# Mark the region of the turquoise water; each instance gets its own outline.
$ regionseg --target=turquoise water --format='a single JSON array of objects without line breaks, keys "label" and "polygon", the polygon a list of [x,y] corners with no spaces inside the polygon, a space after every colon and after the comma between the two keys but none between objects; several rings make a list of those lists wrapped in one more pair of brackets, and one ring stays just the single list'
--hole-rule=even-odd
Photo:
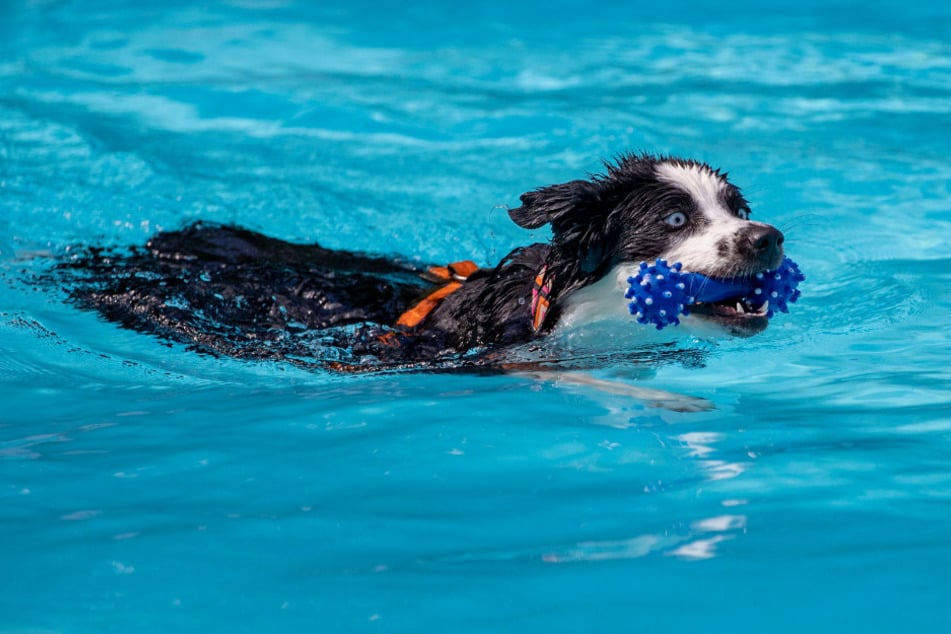
[{"label": "turquoise water", "polygon": [[[307,631],[433,632],[948,631],[951,588],[951,292],[951,9],[939,2],[673,4],[643,8],[633,3],[481,3],[471,7],[239,0],[225,3],[31,2],[6,2],[0,10],[0,601],[0,632]],[[706,398],[715,409],[687,414],[654,408],[621,393],[544,378],[402,374],[338,377],[279,365],[209,358],[124,330],[63,303],[61,293],[29,283],[57,255],[78,244],[139,245],[155,232],[199,219],[237,223],[283,238],[440,261],[494,262],[516,245],[547,236],[518,229],[504,212],[526,190],[600,170],[600,160],[630,149],[686,155],[724,167],[752,202],[755,215],[784,229],[789,252],[808,275],[800,302],[754,339],[680,337],[694,359],[635,370],[606,361],[590,377]],[[644,332],[632,324],[630,340],[610,342],[617,349],[636,349]]]}]

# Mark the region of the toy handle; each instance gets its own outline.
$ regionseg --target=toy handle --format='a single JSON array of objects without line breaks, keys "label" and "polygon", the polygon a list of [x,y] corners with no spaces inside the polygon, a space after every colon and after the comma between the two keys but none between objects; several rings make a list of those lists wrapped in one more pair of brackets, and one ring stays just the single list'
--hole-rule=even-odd
[{"label": "toy handle", "polygon": [[743,294],[749,289],[749,282],[745,280],[728,279],[724,280],[707,277],[698,273],[688,273],[683,275],[686,285],[688,294],[694,298],[695,302],[716,302]]}]

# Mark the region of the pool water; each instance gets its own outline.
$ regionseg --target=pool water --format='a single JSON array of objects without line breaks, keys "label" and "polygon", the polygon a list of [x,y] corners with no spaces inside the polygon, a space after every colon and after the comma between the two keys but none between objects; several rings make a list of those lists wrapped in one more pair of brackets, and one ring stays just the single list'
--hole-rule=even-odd
[{"label": "pool water", "polygon": [[[402,3],[235,0],[223,3],[11,0],[0,12],[0,632],[433,632],[948,631],[951,552],[951,11],[945,2],[625,3]],[[203,356],[115,326],[65,303],[63,293],[30,282],[76,245],[141,245],[150,235],[200,219],[238,224],[285,239],[441,261],[495,262],[512,248],[548,236],[515,227],[505,212],[524,191],[600,171],[600,160],[632,149],[693,157],[726,169],[752,203],[755,217],[784,229],[788,251],[807,275],[801,300],[756,338],[673,334],[691,355],[638,368],[603,360],[586,385],[548,377],[394,374],[344,377],[292,367]],[[694,413],[652,407],[607,382],[705,398],[714,408]],[[606,348],[636,350],[646,330],[632,323],[629,337]]]}]

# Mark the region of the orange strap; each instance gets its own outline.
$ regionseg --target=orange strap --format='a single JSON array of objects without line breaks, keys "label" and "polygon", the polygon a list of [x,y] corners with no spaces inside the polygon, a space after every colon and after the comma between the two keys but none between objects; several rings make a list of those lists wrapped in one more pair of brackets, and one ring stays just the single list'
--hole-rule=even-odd
[{"label": "orange strap", "polygon": [[450,264],[445,267],[431,267],[427,272],[437,279],[449,282],[431,293],[400,316],[396,325],[408,329],[414,328],[422,322],[439,304],[445,298],[462,287],[462,283],[479,268],[474,262],[466,260]]},{"label": "orange strap", "polygon": [[448,281],[454,280],[459,281],[464,281],[475,272],[478,270],[478,266],[473,262],[468,260],[464,260],[450,264],[444,267],[430,267],[427,272],[432,276],[438,279]]}]

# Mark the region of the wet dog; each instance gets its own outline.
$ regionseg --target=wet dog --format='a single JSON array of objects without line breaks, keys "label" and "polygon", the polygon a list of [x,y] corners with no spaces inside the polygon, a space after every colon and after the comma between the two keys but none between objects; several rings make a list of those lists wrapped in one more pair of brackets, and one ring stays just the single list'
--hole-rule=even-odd
[{"label": "wet dog", "polygon": [[[783,235],[775,226],[751,220],[749,204],[725,174],[701,162],[644,155],[626,155],[606,165],[604,174],[537,189],[521,195],[521,206],[508,210],[512,220],[525,229],[551,228],[552,240],[515,249],[494,266],[479,268],[470,262],[424,268],[405,260],[289,243],[236,227],[198,223],[179,231],[159,233],[142,248],[119,251],[90,249],[61,266],[75,275],[69,291],[73,300],[124,326],[188,344],[203,351],[247,358],[320,358],[322,363],[339,369],[375,364],[411,364],[457,355],[480,355],[535,340],[561,328],[578,328],[611,315],[631,321],[623,291],[627,280],[640,263],[661,257],[713,278],[750,275],[777,267],[783,258]],[[693,308],[695,316],[716,321],[736,330],[757,331],[767,326],[766,310],[752,311],[737,298]]]}]

